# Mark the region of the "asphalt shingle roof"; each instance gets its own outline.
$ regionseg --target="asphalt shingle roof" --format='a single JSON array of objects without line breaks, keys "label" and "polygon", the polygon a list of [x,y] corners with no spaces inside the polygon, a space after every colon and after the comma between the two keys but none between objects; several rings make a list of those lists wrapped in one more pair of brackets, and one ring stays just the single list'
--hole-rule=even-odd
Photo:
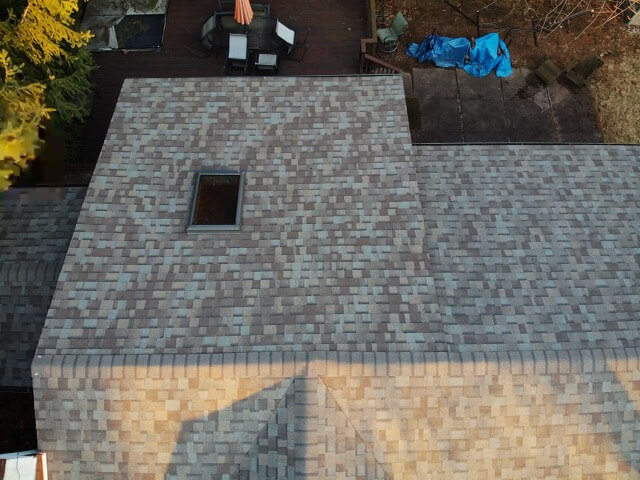
[{"label": "asphalt shingle roof", "polygon": [[84,196],[85,188],[69,188],[63,189],[40,188],[36,189],[18,189],[5,193],[0,203],[0,386],[13,387],[31,387],[31,363],[57,280]]},{"label": "asphalt shingle roof", "polygon": [[[514,478],[563,478],[634,470],[639,424],[635,403],[639,387],[640,195],[639,146],[411,146],[400,77],[139,80],[126,80],[60,276],[33,366],[39,446],[47,451],[50,468],[61,475],[94,478],[98,471],[168,478],[209,475],[224,478],[293,478],[336,475],[351,478]],[[197,170],[241,169],[246,171],[242,232],[186,234],[193,181]]]},{"label": "asphalt shingle roof", "polygon": [[[310,78],[140,79],[126,80],[87,197],[40,344],[41,353],[206,353],[243,351],[346,350],[362,351],[440,348],[442,343],[430,281],[421,250],[424,227],[400,79],[392,77],[360,78]],[[246,172],[241,233],[189,234],[185,232],[196,171],[240,168]]]},{"label": "asphalt shingle roof", "polygon": [[507,146],[416,146],[416,160],[427,235],[424,246],[431,260],[430,271],[435,280],[442,321],[453,351],[492,351],[640,347],[640,146],[577,145],[550,146],[511,145]]},{"label": "asphalt shingle roof", "polygon": [[[174,79],[138,79],[125,82],[50,311],[39,349],[42,354],[69,353],[218,353],[260,351],[328,351],[451,352],[640,347],[639,254],[637,226],[640,222],[638,147],[602,146],[428,146],[411,148],[400,78],[383,76],[370,78]],[[186,234],[195,171],[242,168],[247,173],[241,233]]]}]

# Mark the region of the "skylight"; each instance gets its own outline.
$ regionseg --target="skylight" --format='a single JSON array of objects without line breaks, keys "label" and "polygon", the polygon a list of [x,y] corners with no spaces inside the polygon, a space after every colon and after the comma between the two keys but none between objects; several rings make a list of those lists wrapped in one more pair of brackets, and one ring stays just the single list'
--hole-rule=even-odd
[{"label": "skylight", "polygon": [[244,172],[233,171],[235,172],[198,172],[196,177],[195,188],[192,204],[188,232],[231,230],[240,230],[242,198],[244,178]]}]

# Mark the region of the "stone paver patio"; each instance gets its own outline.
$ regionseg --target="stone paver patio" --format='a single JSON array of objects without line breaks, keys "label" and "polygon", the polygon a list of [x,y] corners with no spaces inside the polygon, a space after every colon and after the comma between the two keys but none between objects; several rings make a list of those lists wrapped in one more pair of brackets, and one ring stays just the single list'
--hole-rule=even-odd
[{"label": "stone paver patio", "polygon": [[533,76],[533,72],[527,69],[515,69],[511,77],[500,79],[493,75],[482,78],[472,77],[458,70],[433,68],[413,68],[411,84],[406,94],[419,98],[421,117],[421,128],[412,131],[413,143],[547,142],[554,143],[599,143],[603,140],[590,104],[587,89],[573,90],[557,82],[547,88]]}]

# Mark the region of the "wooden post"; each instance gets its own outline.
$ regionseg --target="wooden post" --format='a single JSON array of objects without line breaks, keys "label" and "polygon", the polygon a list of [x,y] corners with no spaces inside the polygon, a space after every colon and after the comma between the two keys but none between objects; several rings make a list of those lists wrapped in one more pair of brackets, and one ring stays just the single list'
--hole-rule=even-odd
[{"label": "wooden post", "polygon": [[534,18],[532,17],[531,21],[532,25],[532,29],[534,41],[535,46],[537,47],[539,46],[538,44],[536,28],[536,22]]},{"label": "wooden post", "polygon": [[477,28],[477,37],[480,37],[480,15],[479,11],[476,11],[476,23],[475,21]]},{"label": "wooden post", "polygon": [[455,6],[456,5],[451,4],[449,0],[443,0],[445,4],[457,12],[466,19],[473,24],[477,23],[473,19],[467,15],[461,10]]}]

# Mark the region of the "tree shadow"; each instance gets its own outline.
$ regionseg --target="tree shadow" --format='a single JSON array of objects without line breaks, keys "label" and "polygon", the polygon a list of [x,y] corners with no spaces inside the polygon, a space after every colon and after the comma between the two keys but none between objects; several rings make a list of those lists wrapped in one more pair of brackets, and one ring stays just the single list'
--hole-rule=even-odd
[{"label": "tree shadow", "polygon": [[[345,415],[320,377],[295,376],[233,404],[228,408],[213,412],[183,424],[165,479],[200,477],[205,472],[213,478],[246,479],[292,479],[343,475],[347,478],[365,478],[384,479],[389,477],[365,442]],[[274,401],[277,403],[265,420],[261,421],[254,417],[257,410]],[[283,394],[283,386],[288,386]]]}]

